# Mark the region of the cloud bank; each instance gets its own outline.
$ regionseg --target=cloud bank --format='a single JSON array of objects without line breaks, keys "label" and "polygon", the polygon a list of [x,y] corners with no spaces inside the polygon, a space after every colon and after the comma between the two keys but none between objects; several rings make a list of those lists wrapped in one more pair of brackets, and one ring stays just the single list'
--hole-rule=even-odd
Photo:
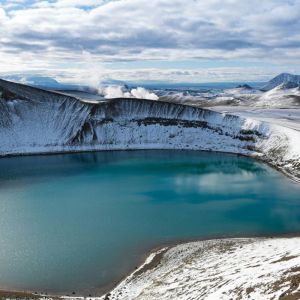
[{"label": "cloud bank", "polygon": [[[167,60],[178,61],[186,59],[193,60],[240,60],[242,65],[243,60],[299,66],[300,56],[300,1],[296,0],[255,0],[251,1],[229,0],[192,1],[172,0],[61,0],[53,1],[17,0],[2,0],[0,6],[0,72],[11,72],[45,70],[49,73],[62,73],[68,71],[78,73],[89,68],[92,60],[94,68],[103,68],[103,64],[114,62],[157,60]],[[177,79],[185,74],[177,74]]]}]

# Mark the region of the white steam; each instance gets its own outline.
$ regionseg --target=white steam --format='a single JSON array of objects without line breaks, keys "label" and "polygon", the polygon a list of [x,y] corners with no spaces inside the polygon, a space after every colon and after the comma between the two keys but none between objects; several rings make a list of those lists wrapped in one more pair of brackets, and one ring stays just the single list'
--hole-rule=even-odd
[{"label": "white steam", "polygon": [[144,88],[140,87],[135,88],[130,90],[122,86],[108,86],[101,89],[100,89],[99,93],[103,95],[106,99],[117,98],[135,98],[144,99],[157,100],[160,98],[154,93],[149,91]]},{"label": "white steam", "polygon": [[109,86],[102,88],[102,89],[100,93],[106,98],[129,98],[131,97],[131,93],[127,91],[124,87],[120,86]]},{"label": "white steam", "polygon": [[160,98],[155,94],[156,93],[150,92],[144,88],[140,87],[135,88],[137,89],[132,89],[131,91],[131,95],[132,95],[136,98],[144,99],[157,100]]}]

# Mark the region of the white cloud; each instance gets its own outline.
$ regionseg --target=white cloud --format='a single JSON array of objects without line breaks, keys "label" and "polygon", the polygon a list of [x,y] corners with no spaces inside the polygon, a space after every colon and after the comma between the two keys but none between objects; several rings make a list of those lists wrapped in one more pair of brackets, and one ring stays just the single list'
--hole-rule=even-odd
[{"label": "white cloud", "polygon": [[[41,72],[47,68],[50,74],[53,70],[74,72],[80,69],[88,73],[92,69],[100,68],[104,62],[115,61],[159,59],[158,60],[207,59],[243,60],[266,61],[283,64],[299,65],[300,53],[300,2],[296,0],[292,1],[256,0],[251,1],[229,0],[194,1],[170,0],[117,0],[113,1],[103,0],[74,0],[40,1],[12,0],[4,1],[0,10],[0,63],[2,72],[30,71],[35,70]],[[88,52],[89,62],[85,61]],[[177,78],[184,76],[178,74]],[[93,80],[97,81],[98,75]]]},{"label": "white cloud", "polygon": [[6,15],[5,10],[0,7],[0,24],[6,20]]}]

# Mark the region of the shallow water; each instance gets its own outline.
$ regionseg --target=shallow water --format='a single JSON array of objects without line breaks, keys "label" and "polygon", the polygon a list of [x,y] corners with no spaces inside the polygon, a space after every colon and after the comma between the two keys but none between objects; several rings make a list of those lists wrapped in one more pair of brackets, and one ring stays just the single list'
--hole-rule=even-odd
[{"label": "shallow water", "polygon": [[184,240],[217,236],[238,236],[272,234],[300,231],[300,185],[294,183],[273,169],[252,159],[235,155],[188,151],[111,151],[106,152],[8,158],[0,159],[0,288],[69,293],[94,293],[98,287],[106,285],[134,268],[141,260],[143,254],[148,250],[162,243],[179,240]]}]

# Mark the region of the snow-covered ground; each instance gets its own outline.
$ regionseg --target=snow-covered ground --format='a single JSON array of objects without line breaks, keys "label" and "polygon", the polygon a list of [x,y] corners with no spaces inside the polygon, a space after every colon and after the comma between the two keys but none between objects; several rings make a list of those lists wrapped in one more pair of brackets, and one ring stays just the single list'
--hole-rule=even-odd
[{"label": "snow-covered ground", "polygon": [[269,108],[271,107],[286,108],[290,106],[299,106],[300,102],[300,88],[298,87],[290,88],[286,88],[284,83],[264,93],[259,97],[257,99],[255,106],[265,107]]},{"label": "snow-covered ground", "polygon": [[[261,124],[267,124],[267,134],[268,138],[257,143],[256,144],[257,149],[260,149],[266,156],[273,157],[277,156],[278,150],[281,154],[281,161],[276,159],[271,163],[275,166],[281,169],[288,175],[290,171],[291,162],[294,169],[300,169],[300,109],[293,108],[289,109],[263,108],[257,108],[242,106],[232,107],[234,106],[219,106],[209,108],[215,111],[228,114],[232,114],[246,119],[250,122],[258,122]],[[299,178],[293,178],[298,181],[299,181]]]},{"label": "snow-covered ground", "polygon": [[263,108],[300,108],[300,86],[293,82],[283,82],[277,81],[281,83],[275,86],[274,83],[265,87],[267,90],[262,90],[246,85],[240,85],[234,88],[226,89],[192,89],[182,90],[178,89],[168,90],[170,89],[164,90],[165,89],[157,90],[156,92],[160,100],[192,105],[199,107],[228,106],[241,106]]},{"label": "snow-covered ground", "polygon": [[209,109],[219,112],[232,114],[261,121],[279,125],[300,131],[300,109],[292,108],[283,109],[273,108],[264,108],[241,106],[215,106],[213,107],[209,107]]},{"label": "snow-covered ground", "polygon": [[155,256],[151,254],[143,266],[125,279],[112,291],[100,299],[121,300],[165,300],[176,299],[180,300],[197,299],[209,300],[250,299],[256,300],[279,299],[300,299],[300,238],[262,238],[258,239],[235,239],[200,241],[178,245],[170,249],[164,254],[158,263],[153,266],[149,264]]}]

